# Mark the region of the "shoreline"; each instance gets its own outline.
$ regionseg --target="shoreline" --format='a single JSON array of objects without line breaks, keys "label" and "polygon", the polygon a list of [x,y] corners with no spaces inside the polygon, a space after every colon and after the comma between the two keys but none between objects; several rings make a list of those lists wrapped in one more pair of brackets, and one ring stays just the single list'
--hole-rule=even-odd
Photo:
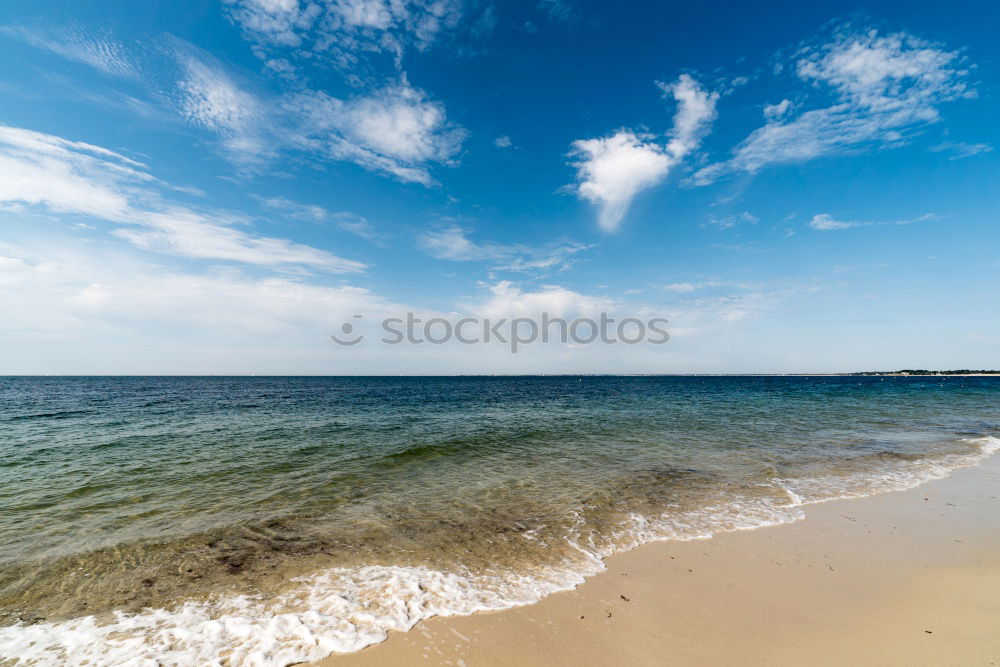
[{"label": "shoreline", "polygon": [[667,655],[676,664],[699,664],[710,661],[746,664],[842,664],[847,661],[923,664],[993,664],[1000,659],[1000,538],[1000,455],[910,489],[854,499],[840,499],[807,506],[805,519],[793,523],[722,534],[709,539],[653,542],[607,558],[605,571],[591,577],[575,589],[553,594],[537,603],[501,611],[425,619],[408,632],[391,632],[387,640],[356,653],[334,655],[309,665],[324,667],[406,664],[498,665],[503,664],[662,664]]},{"label": "shoreline", "polygon": [[[938,580],[976,580],[963,588],[991,593],[958,614],[966,628],[987,623],[972,642],[958,642],[931,664],[939,664],[956,651],[972,652],[962,664],[979,664],[1000,651],[1000,638],[992,640],[1000,609],[1000,530],[995,524],[1000,486],[1000,437],[986,436],[977,439],[981,453],[946,454],[914,480],[907,466],[884,470],[884,486],[870,494],[809,499],[791,478],[775,480],[794,502],[754,517],[755,522],[732,521],[727,506],[707,506],[709,521],[720,526],[714,535],[682,530],[605,555],[595,553],[591,568],[566,568],[557,579],[521,581],[522,576],[478,582],[418,568],[386,566],[322,570],[313,577],[287,579],[298,584],[267,604],[250,595],[189,602],[173,610],[151,609],[103,625],[94,616],[0,629],[0,655],[54,663],[63,649],[78,658],[73,665],[104,657],[110,662],[169,655],[182,665],[220,659],[257,664],[368,665],[399,664],[506,664],[508,655],[517,655],[516,664],[618,664],[621,654],[640,664],[654,664],[677,643],[693,644],[679,664],[705,663],[776,664],[771,658],[747,659],[745,647],[757,642],[760,656],[771,656],[793,635],[797,646],[811,645],[849,618],[857,628],[870,628],[870,618],[900,617],[930,600],[929,618],[952,601],[953,591],[932,590]],[[930,590],[922,599],[882,610],[857,602],[922,588]],[[821,649],[832,655],[882,644],[882,636],[859,643],[853,636]],[[837,611],[818,620],[809,607]],[[813,657],[805,653],[786,658],[797,664]],[[753,628],[756,618],[782,621]],[[846,581],[829,578],[834,573],[846,573]],[[503,586],[504,597],[497,599],[495,585]],[[680,528],[700,525],[687,519]],[[751,590],[748,600],[735,594]],[[907,658],[914,663],[924,650]]]}]

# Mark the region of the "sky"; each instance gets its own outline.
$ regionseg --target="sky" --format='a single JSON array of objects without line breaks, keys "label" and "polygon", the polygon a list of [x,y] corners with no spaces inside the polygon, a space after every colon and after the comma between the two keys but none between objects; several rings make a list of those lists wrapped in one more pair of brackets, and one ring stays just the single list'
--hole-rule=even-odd
[{"label": "sky", "polygon": [[[996,3],[820,2],[754,7],[747,3],[586,2],[582,0],[224,0],[128,3],[85,2],[4,3],[0,17],[0,374],[272,374],[765,373],[1000,367],[1000,129],[997,122],[1000,8]],[[536,318],[543,312],[562,318],[668,318],[669,341],[631,345],[549,341],[512,350],[501,343],[383,344],[376,334],[386,317]],[[365,337],[358,345],[337,345],[330,336],[348,330]]]}]

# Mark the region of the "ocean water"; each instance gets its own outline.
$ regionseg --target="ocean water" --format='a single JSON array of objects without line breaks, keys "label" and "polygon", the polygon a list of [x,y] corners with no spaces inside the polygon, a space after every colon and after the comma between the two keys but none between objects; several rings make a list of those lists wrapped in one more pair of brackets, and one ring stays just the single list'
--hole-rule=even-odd
[{"label": "ocean water", "polygon": [[656,539],[692,539],[801,519],[807,504],[908,488],[978,462],[1000,449],[1000,377],[590,377],[334,378],[0,378],[0,664],[283,665],[362,648],[428,617],[529,604],[600,571],[607,555]]}]

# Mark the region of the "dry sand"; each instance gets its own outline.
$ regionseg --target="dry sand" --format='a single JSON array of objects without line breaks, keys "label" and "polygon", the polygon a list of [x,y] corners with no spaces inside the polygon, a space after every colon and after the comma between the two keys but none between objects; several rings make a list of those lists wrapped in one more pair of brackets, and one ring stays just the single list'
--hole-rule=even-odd
[{"label": "dry sand", "polygon": [[318,663],[324,667],[399,665],[701,665],[705,664],[782,665],[904,664],[909,665],[1000,665],[1000,459],[1000,455],[977,467],[956,471],[952,477],[903,492],[809,506],[806,519],[794,524],[721,535],[709,540],[652,543],[608,559],[608,569],[574,590],[554,595],[533,606],[463,617],[434,618],[405,633],[392,633],[387,641],[354,654],[334,656]]}]

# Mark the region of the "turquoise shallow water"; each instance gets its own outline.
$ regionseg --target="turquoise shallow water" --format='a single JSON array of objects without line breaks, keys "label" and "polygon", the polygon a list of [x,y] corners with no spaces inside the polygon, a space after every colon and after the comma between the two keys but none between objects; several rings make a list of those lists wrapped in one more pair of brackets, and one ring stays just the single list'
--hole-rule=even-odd
[{"label": "turquoise shallow water", "polygon": [[683,539],[797,519],[808,502],[908,487],[983,458],[1000,443],[1000,378],[708,377],[499,377],[487,378],[0,378],[0,655],[53,664],[79,659],[123,664],[146,657],[182,664],[281,664],[360,647],[435,613],[461,613],[530,602],[600,569],[601,557],[652,539]]}]

